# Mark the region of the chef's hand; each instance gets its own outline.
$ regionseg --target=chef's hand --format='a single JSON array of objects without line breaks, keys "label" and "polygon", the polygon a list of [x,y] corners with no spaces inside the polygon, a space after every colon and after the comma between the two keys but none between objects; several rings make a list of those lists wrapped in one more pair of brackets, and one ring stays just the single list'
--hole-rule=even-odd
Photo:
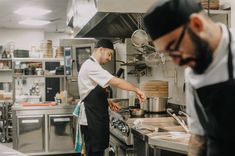
[{"label": "chef's hand", "polygon": [[116,103],[114,102],[110,100],[108,101],[110,109],[117,112],[120,111],[120,107],[118,103]]},{"label": "chef's hand", "polygon": [[139,100],[139,101],[142,105],[144,101],[145,101],[146,97],[144,93],[139,89],[137,87],[136,91],[136,95]]}]

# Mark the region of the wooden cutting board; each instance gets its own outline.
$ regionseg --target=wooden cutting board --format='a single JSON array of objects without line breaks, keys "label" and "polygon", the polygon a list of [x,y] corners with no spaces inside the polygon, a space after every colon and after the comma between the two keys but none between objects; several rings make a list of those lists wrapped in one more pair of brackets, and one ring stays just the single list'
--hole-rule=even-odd
[{"label": "wooden cutting board", "polygon": [[168,97],[168,81],[154,80],[149,80],[151,81],[147,81],[141,82],[140,87],[140,89],[144,92],[147,97],[153,97],[151,96],[160,97]]}]

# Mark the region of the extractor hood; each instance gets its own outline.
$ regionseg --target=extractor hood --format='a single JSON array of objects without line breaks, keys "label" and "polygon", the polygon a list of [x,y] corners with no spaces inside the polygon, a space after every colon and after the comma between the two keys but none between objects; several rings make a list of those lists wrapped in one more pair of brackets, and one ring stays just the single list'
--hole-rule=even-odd
[{"label": "extractor hood", "polygon": [[74,13],[73,22],[75,37],[85,37],[108,38],[129,38],[133,32],[139,28],[143,27],[141,20],[144,14],[147,10],[156,0],[97,0],[75,0],[75,5],[72,7],[76,8]]}]

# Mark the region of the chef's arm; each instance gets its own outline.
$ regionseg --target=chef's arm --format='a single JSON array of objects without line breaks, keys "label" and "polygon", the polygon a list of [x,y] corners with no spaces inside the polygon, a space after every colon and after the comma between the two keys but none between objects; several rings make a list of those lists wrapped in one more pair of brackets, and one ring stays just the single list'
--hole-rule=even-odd
[{"label": "chef's arm", "polygon": [[128,82],[122,79],[115,77],[114,77],[107,83],[110,85],[121,89],[135,92],[137,96],[141,103],[145,100],[145,96],[143,92],[141,91],[140,90],[140,89]]}]

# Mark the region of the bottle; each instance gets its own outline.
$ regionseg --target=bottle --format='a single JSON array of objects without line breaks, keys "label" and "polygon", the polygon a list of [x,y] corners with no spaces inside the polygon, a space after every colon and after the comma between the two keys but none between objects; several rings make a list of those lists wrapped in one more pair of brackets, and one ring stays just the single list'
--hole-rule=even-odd
[{"label": "bottle", "polygon": [[7,58],[7,54],[5,49],[4,52],[2,54],[2,58]]},{"label": "bottle", "polygon": [[61,104],[61,101],[60,94],[57,92],[55,96],[55,101],[57,104]]}]

